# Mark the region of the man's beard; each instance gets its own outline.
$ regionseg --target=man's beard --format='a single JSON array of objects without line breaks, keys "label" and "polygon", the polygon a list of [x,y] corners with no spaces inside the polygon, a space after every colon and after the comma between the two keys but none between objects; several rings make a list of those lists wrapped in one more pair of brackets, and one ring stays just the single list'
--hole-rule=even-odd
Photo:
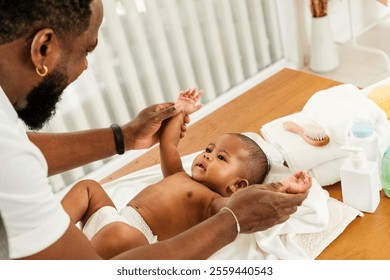
[{"label": "man's beard", "polygon": [[64,90],[67,86],[67,78],[65,74],[58,70],[54,70],[54,71],[45,77],[42,82],[29,93],[27,97],[27,106],[22,109],[17,109],[17,112],[20,119],[22,119],[29,129],[34,130],[38,130],[42,128],[55,114],[56,110],[56,105],[60,100],[61,95]]}]

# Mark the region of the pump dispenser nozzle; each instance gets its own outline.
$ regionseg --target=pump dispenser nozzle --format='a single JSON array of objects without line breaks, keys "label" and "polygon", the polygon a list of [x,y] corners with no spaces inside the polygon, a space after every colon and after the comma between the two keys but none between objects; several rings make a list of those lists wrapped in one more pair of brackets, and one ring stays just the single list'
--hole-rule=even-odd
[{"label": "pump dispenser nozzle", "polygon": [[367,159],[366,156],[361,147],[347,146],[342,146],[341,149],[349,152],[349,157],[353,168],[358,169],[363,168],[365,167],[367,163]]}]

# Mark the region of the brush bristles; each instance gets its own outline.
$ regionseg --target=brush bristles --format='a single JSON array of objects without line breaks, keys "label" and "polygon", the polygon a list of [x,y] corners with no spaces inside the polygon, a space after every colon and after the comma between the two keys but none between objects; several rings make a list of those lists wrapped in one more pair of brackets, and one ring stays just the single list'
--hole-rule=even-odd
[{"label": "brush bristles", "polygon": [[324,128],[317,124],[311,123],[313,124],[308,124],[303,127],[304,131],[305,134],[310,138],[316,141],[320,141],[325,139],[327,136],[325,131]]}]

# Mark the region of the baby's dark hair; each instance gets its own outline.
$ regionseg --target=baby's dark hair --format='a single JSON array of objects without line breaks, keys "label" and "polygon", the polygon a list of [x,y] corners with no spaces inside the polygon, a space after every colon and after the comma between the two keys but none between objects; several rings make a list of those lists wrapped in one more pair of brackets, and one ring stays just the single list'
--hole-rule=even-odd
[{"label": "baby's dark hair", "polygon": [[91,13],[90,3],[94,0],[64,0],[60,1],[46,0],[0,0],[0,44],[9,43],[17,39],[30,36],[41,29],[46,28],[52,28],[57,33],[62,35],[66,34],[78,36],[88,28]]},{"label": "baby's dark hair", "polygon": [[263,183],[265,179],[268,174],[270,168],[270,164],[266,155],[260,146],[253,140],[247,136],[239,133],[231,133],[235,136],[247,146],[248,153],[248,157],[246,160],[245,164],[242,169],[244,173],[246,178],[249,182],[250,185],[255,184]]}]

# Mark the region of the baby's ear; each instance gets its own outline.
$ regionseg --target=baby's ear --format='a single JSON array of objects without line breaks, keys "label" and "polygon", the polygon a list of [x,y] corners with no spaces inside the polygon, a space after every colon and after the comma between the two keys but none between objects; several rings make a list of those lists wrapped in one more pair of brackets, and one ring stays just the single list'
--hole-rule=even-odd
[{"label": "baby's ear", "polygon": [[233,193],[237,191],[245,188],[249,186],[249,181],[246,179],[241,178],[237,178],[230,184],[229,185],[229,190]]}]

